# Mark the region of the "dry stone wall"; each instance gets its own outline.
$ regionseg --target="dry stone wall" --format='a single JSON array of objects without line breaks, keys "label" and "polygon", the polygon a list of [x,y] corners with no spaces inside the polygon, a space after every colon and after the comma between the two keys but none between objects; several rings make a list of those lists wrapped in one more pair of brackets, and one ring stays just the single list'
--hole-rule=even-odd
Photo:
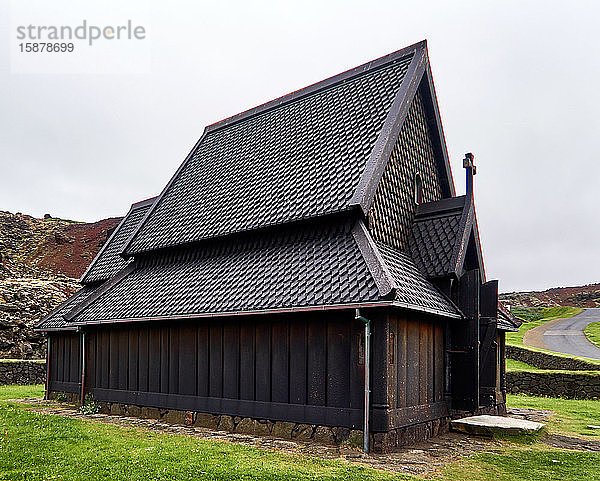
[{"label": "dry stone wall", "polygon": [[588,371],[600,371],[600,365],[587,362],[583,360],[560,356],[511,345],[506,345],[506,358],[520,361],[540,369],[553,370]]},{"label": "dry stone wall", "polygon": [[0,385],[15,384],[25,385],[30,384],[44,384],[46,377],[46,365],[45,361],[29,361],[25,360],[21,361],[12,361],[0,360]]},{"label": "dry stone wall", "polygon": [[600,373],[590,372],[562,372],[550,371],[546,372],[516,371],[506,371],[506,378],[507,392],[513,394],[524,393],[541,396],[560,397],[578,399],[600,399]]}]

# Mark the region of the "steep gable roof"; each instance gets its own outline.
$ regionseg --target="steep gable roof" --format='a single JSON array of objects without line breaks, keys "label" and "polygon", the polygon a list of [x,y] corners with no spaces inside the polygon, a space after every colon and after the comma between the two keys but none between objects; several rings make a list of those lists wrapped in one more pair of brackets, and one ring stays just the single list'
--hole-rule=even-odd
[{"label": "steep gable roof", "polygon": [[[439,120],[429,69],[425,41],[208,127],[204,134],[128,241],[123,251],[124,256],[197,242],[202,240],[360,208],[367,213],[369,205],[411,101],[424,76],[430,89],[429,105],[433,105],[433,118]],[[437,149],[443,152],[440,170],[444,171],[446,195],[454,194],[444,145]],[[442,142],[441,126],[438,122],[437,134]]]},{"label": "steep gable roof", "polygon": [[95,257],[82,276],[80,280],[80,284],[90,284],[107,280],[118,271],[127,265],[128,262],[119,255],[125,244],[128,238],[147,212],[156,198],[156,197],[132,204],[131,208]]}]

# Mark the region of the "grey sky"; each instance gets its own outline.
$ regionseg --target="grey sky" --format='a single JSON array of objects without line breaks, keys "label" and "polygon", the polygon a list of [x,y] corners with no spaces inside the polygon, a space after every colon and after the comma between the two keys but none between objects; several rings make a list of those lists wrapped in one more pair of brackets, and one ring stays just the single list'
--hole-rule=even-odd
[{"label": "grey sky", "polygon": [[[80,18],[118,23],[130,18],[147,25],[150,60],[148,73],[122,74],[11,74],[11,55],[15,55],[7,0],[1,0],[0,31],[3,47],[0,52],[0,209],[40,216],[45,214],[87,221],[124,214],[130,203],[158,194],[200,135],[205,125],[426,38],[457,191],[464,192],[463,153],[473,151],[477,158],[476,203],[488,278],[499,278],[501,291],[542,288],[600,282],[599,235],[600,121],[598,117],[600,65],[599,2],[550,2],[354,2],[350,1],[252,2],[126,2],[83,2],[18,0],[56,24]],[[90,47],[88,61],[92,73],[95,53]],[[135,49],[124,53],[135,61]]]}]

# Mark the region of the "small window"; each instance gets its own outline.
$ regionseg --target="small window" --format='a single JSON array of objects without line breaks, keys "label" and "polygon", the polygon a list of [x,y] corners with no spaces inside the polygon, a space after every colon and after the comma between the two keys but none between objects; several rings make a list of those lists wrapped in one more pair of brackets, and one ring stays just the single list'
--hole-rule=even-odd
[{"label": "small window", "polygon": [[415,175],[414,182],[414,198],[415,204],[419,205],[419,204],[423,203],[423,186],[422,179],[420,173],[416,173]]}]

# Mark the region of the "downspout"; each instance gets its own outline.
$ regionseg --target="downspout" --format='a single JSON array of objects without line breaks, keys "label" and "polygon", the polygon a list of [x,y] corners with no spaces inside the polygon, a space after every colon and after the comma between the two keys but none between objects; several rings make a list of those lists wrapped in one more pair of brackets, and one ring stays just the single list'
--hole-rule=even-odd
[{"label": "downspout", "polygon": [[46,370],[45,394],[44,400],[48,400],[49,399],[50,391],[49,392],[50,382],[50,367],[51,351],[50,353],[51,347],[51,341],[49,333],[47,336],[47,347]]},{"label": "downspout", "polygon": [[364,408],[363,431],[363,448],[365,453],[369,453],[369,416],[370,394],[370,347],[371,325],[371,321],[360,315],[360,309],[356,309],[355,319],[363,322],[364,324],[365,352],[364,369]]},{"label": "downspout", "polygon": [[82,354],[81,367],[81,390],[80,399],[81,405],[83,405],[85,400],[84,398],[85,394],[85,375],[86,363],[85,340],[85,331],[81,331],[81,350]]}]

